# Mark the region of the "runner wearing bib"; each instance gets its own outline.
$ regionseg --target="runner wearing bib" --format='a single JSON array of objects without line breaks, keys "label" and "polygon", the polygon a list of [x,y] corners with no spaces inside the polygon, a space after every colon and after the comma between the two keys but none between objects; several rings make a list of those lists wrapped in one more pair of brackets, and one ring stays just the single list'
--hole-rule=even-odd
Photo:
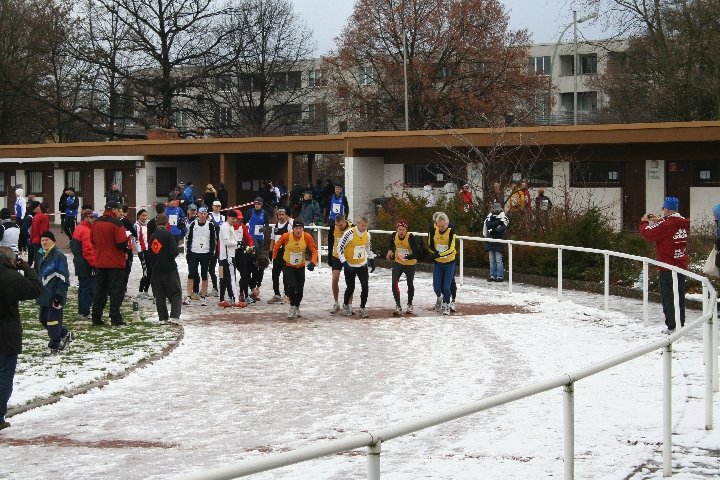
[{"label": "runner wearing bib", "polygon": [[343,265],[338,256],[338,244],[344,232],[354,225],[349,222],[343,214],[337,214],[334,223],[329,232],[329,238],[333,239],[333,245],[329,262],[331,266],[332,274],[332,281],[331,285],[334,301],[334,305],[330,312],[332,314],[338,313],[341,309],[339,302],[339,284],[340,274],[343,268]]},{"label": "runner wearing bib", "polygon": [[307,266],[308,270],[313,271],[318,260],[318,253],[316,245],[311,235],[304,231],[304,222],[300,219],[295,219],[292,228],[292,232],[284,233],[275,243],[272,256],[273,260],[278,259],[280,250],[284,247],[282,258],[284,262],[283,275],[287,283],[289,299],[291,303],[287,318],[302,317],[299,308],[303,296],[305,279],[305,256],[308,249],[311,253],[311,259]]},{"label": "runner wearing bib", "polygon": [[[272,263],[272,281],[274,296],[266,302],[270,304],[280,303],[284,303],[283,297],[280,294],[279,284],[280,276],[283,270],[284,262],[284,247],[281,247],[278,256]],[[273,251],[276,243],[282,235],[291,231],[293,223],[293,219],[288,217],[285,209],[281,208],[277,210],[277,222],[274,227],[271,234],[270,250]],[[283,293],[286,298],[288,295],[287,281],[283,276]]]},{"label": "runner wearing bib", "polygon": [[429,231],[428,242],[431,256],[434,260],[433,265],[433,287],[437,297],[435,310],[445,315],[449,315],[451,310],[450,306],[451,296],[451,284],[454,276],[456,251],[455,246],[455,234],[453,230],[449,225],[449,220],[447,215],[443,213],[439,213],[434,224]]},{"label": "runner wearing bib", "polygon": [[[328,210],[328,240],[327,244],[330,245],[335,244],[336,240],[335,233],[335,224],[339,221],[337,216],[341,216],[347,218],[349,214],[349,206],[347,198],[344,194],[342,185],[337,182],[334,186],[334,193],[331,194],[328,200],[327,206]],[[335,299],[337,304],[337,294]]]},{"label": "runner wearing bib", "polygon": [[[220,248],[219,241],[219,230],[221,226],[225,221],[225,216],[220,213],[221,209],[221,205],[220,201],[216,200],[212,203],[212,211],[209,215],[209,219],[215,224],[218,236],[216,239],[216,250],[215,255],[211,256],[209,268],[209,274],[213,287],[209,295],[217,298],[220,294],[218,288],[218,274],[220,278],[220,289],[224,291],[223,276],[223,270],[217,268]],[[224,295],[220,298],[224,300]]]},{"label": "runner wearing bib", "polygon": [[[207,207],[203,206],[199,209],[197,220],[190,224],[187,239],[187,250],[190,255],[189,268],[187,286],[187,294],[189,298],[194,290],[196,279],[199,277],[201,281],[200,292],[201,306],[207,306],[208,269],[211,257],[215,255],[217,234],[215,223],[208,220],[208,216]],[[187,303],[190,304],[190,299],[186,298]],[[198,267],[200,267],[200,273],[198,276]]]},{"label": "runner wearing bib", "polygon": [[392,290],[396,305],[394,315],[401,315],[403,312],[401,306],[399,284],[399,280],[404,272],[406,278],[408,299],[406,313],[411,315],[413,311],[414,285],[415,266],[417,262],[418,249],[415,237],[412,233],[408,233],[408,226],[406,220],[399,220],[396,226],[396,231],[392,236],[386,256],[386,260],[394,260],[392,271]]},{"label": "runner wearing bib", "polygon": [[344,297],[343,310],[345,315],[353,315],[352,309],[349,303],[355,288],[355,276],[359,279],[361,286],[361,303],[359,312],[361,318],[368,318],[366,306],[369,291],[368,282],[369,277],[368,264],[368,259],[374,257],[371,250],[371,243],[370,234],[367,230],[369,221],[367,216],[361,216],[355,227],[348,228],[341,238],[338,244],[338,258],[343,263],[346,286]]}]

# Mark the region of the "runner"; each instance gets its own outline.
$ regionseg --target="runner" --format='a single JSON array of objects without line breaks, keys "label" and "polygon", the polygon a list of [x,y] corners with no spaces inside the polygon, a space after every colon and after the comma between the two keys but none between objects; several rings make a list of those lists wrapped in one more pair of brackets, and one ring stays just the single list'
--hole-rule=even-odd
[{"label": "runner", "polygon": [[[336,183],[334,187],[334,193],[329,197],[328,204],[328,245],[335,244],[334,235],[335,232],[334,227],[337,220],[337,216],[341,215],[347,218],[349,211],[349,206],[347,198],[344,194],[342,184]],[[337,295],[336,297],[336,304],[337,302]]]},{"label": "runner", "polygon": [[[453,276],[451,284],[451,292],[450,311],[454,313],[456,310],[456,306],[457,286],[455,276]],[[435,212],[433,215],[433,222],[429,228],[432,229],[436,222],[437,218],[442,212]],[[455,229],[453,224],[449,222],[449,227],[454,231]],[[457,271],[457,265],[456,268]]]},{"label": "runner", "polygon": [[332,281],[331,285],[334,301],[334,305],[330,312],[332,315],[340,312],[341,308],[338,302],[339,296],[339,284],[340,274],[343,268],[343,263],[340,261],[338,251],[338,244],[344,232],[354,225],[349,222],[343,214],[336,214],[334,226],[329,230],[329,238],[334,238],[329,262],[331,266],[332,276]]},{"label": "runner", "polygon": [[269,226],[269,215],[267,210],[263,207],[265,202],[261,196],[254,199],[254,206],[247,211],[245,222],[252,237],[256,248],[255,251],[249,250],[240,258],[242,262],[240,266],[241,272],[242,291],[246,302],[250,304],[254,303],[260,297],[249,292],[251,278],[256,278],[261,274],[257,269],[257,257],[264,250],[265,232]]},{"label": "runner", "polygon": [[171,196],[168,200],[165,211],[165,214],[168,218],[168,223],[170,226],[170,232],[179,247],[182,243],[182,240],[186,233],[185,213],[179,205],[180,201],[177,197]]},{"label": "runner", "polygon": [[240,210],[236,210],[238,221],[232,226],[237,240],[237,246],[234,259],[235,269],[240,272],[240,278],[238,298],[238,307],[247,307],[248,303],[249,274],[247,258],[255,255],[255,241],[251,235],[248,227],[243,221],[243,215]]},{"label": "runner", "polygon": [[[237,211],[231,210],[226,213],[226,221],[221,225],[219,235],[220,242],[219,261],[220,268],[222,269],[221,281],[222,281],[220,301],[217,306],[224,308],[235,306],[236,298],[235,294],[237,288],[234,259],[238,243],[235,233],[234,227],[238,219]],[[224,299],[225,292],[228,296],[229,302]]]},{"label": "runner", "polygon": [[415,267],[419,250],[418,249],[415,237],[412,233],[408,233],[408,226],[406,221],[401,219],[396,226],[396,231],[392,236],[387,254],[386,255],[387,260],[394,260],[392,271],[392,290],[396,305],[394,315],[401,315],[403,312],[401,306],[399,284],[399,280],[404,272],[406,278],[408,299],[406,313],[411,315],[413,311],[414,283]]},{"label": "runner", "polygon": [[307,266],[308,270],[313,271],[318,260],[318,253],[316,245],[310,234],[304,231],[304,224],[301,219],[296,219],[292,228],[292,232],[284,233],[275,244],[273,250],[273,260],[278,259],[280,250],[284,247],[283,259],[285,264],[283,270],[283,275],[286,280],[291,304],[289,310],[287,318],[301,317],[299,306],[302,300],[305,281],[305,254],[308,249],[311,254],[311,259]]},{"label": "runner", "polygon": [[216,240],[218,236],[215,223],[208,220],[208,216],[207,207],[201,206],[198,212],[198,219],[190,224],[187,239],[187,251],[190,256],[187,289],[187,296],[183,302],[183,305],[191,305],[191,299],[198,276],[198,265],[200,268],[200,273],[199,278],[201,279],[200,296],[201,306],[207,306],[208,268],[211,262],[211,257],[215,255],[216,249]]},{"label": "runner", "polygon": [[449,225],[449,219],[447,215],[441,212],[437,216],[435,223],[429,231],[428,242],[431,256],[434,260],[433,267],[433,285],[437,298],[434,310],[448,316],[451,311],[450,303],[451,299],[451,284],[454,276],[456,251],[455,246],[455,234],[453,230]]},{"label": "runner", "polygon": [[136,222],[134,226],[137,233],[137,238],[133,237],[135,249],[137,252],[139,261],[140,261],[143,273],[139,286],[139,292],[136,299],[149,299],[154,297],[148,293],[151,284],[152,268],[150,256],[149,245],[150,235],[148,231],[148,213],[144,208],[137,211]]},{"label": "runner", "polygon": [[361,216],[356,225],[346,230],[338,244],[338,258],[343,265],[346,284],[346,288],[344,296],[343,310],[345,315],[352,315],[353,313],[350,303],[355,287],[355,276],[360,280],[361,288],[361,303],[359,313],[361,318],[368,318],[366,307],[369,289],[368,284],[369,274],[367,260],[372,257],[370,233],[366,230],[370,219],[366,216]]},{"label": "runner", "polygon": [[223,275],[223,271],[221,267],[216,275],[220,247],[219,240],[219,231],[221,226],[225,221],[225,216],[220,213],[222,205],[218,199],[212,202],[212,211],[210,214],[210,220],[215,223],[217,235],[216,242],[217,250],[215,255],[211,256],[211,259],[209,267],[209,273],[213,287],[209,295],[215,297],[219,297],[218,282],[218,274],[220,278],[220,289],[225,289],[222,281]]},{"label": "runner", "polygon": [[[274,296],[268,300],[267,304],[285,303],[282,296],[280,295],[279,282],[280,276],[282,272],[284,264],[284,246],[281,247],[276,259],[272,263],[272,281]],[[289,218],[284,208],[277,209],[277,221],[273,229],[271,234],[270,251],[272,252],[276,243],[283,234],[287,233],[292,229],[293,219]],[[286,278],[283,275],[283,295],[287,298],[288,292]]]}]

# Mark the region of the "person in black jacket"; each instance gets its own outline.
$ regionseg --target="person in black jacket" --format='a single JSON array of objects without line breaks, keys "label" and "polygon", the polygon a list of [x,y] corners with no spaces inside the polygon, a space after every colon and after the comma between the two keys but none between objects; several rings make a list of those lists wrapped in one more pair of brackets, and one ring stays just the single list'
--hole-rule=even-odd
[{"label": "person in black jacket", "polygon": [[217,190],[217,198],[222,204],[223,208],[227,208],[229,206],[228,202],[229,198],[228,192],[225,187],[224,183],[221,182]]},{"label": "person in black jacket", "polygon": [[[179,251],[176,241],[167,229],[168,217],[164,214],[160,214],[155,217],[157,229],[150,239],[150,246],[153,275],[151,281],[152,288],[155,296],[157,310],[160,322],[166,322],[168,318],[177,321],[181,315],[182,301],[182,289],[176,261]],[[171,306],[169,317],[166,304],[166,300],[170,300]]]},{"label": "person in black jacket", "polygon": [[[501,203],[493,203],[490,214],[486,217],[483,227],[483,235],[488,238],[495,239],[503,239],[506,234],[507,228],[509,224],[509,220],[502,209]],[[484,248],[488,253],[489,257],[490,269],[488,280],[490,282],[502,282],[504,278],[503,253],[505,244],[496,242],[485,242]]]},{"label": "person in black jacket", "polygon": [[[21,259],[17,259],[16,254],[8,247],[0,247],[0,412],[0,430],[11,426],[5,419],[7,411],[7,405],[13,389],[13,382],[16,369],[18,356],[22,351],[22,325],[19,310],[19,301],[35,299],[39,297],[42,291],[42,284],[36,272],[28,263]],[[18,270],[23,271],[22,275]]]},{"label": "person in black jacket", "polygon": [[[156,222],[156,218],[152,218],[148,223],[147,228],[147,233],[149,239],[155,232],[157,228]],[[161,203],[155,204],[156,216],[160,214],[164,214],[166,209],[165,204]]]}]

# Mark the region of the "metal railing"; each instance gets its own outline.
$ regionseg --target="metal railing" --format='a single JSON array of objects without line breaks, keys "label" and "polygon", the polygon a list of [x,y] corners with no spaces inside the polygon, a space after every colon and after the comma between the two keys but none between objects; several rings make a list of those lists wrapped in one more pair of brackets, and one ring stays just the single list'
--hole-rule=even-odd
[{"label": "metal railing", "polygon": [[[316,443],[307,447],[248,460],[235,465],[177,477],[183,480],[216,480],[237,478],[360,448],[367,448],[367,479],[374,480],[380,479],[380,457],[382,443],[409,434],[557,388],[563,387],[564,479],[569,480],[574,478],[575,437],[574,428],[575,419],[574,388],[576,382],[658,350],[662,350],[663,368],[663,476],[672,476],[672,346],[674,342],[703,324],[703,359],[705,367],[705,382],[704,397],[706,430],[713,430],[713,394],[718,391],[718,346],[717,294],[708,279],[694,273],[648,258],[600,249],[508,240],[498,240],[479,237],[459,236],[459,284],[464,281],[464,243],[468,241],[493,242],[508,244],[508,290],[513,291],[513,245],[558,249],[557,296],[563,295],[563,250],[604,255],[605,311],[609,311],[609,276],[611,256],[641,262],[643,267],[643,323],[648,326],[648,265],[667,267],[672,273],[676,324],[680,324],[678,285],[678,274],[700,281],[703,287],[703,313],[663,339],[573,372],[486,398],[482,400],[424,417],[338,439]],[[309,226],[305,228],[318,230],[318,247],[321,247],[321,231],[328,227]],[[393,231],[371,230],[372,234],[389,234]],[[419,236],[427,236],[427,233],[414,233]]]}]

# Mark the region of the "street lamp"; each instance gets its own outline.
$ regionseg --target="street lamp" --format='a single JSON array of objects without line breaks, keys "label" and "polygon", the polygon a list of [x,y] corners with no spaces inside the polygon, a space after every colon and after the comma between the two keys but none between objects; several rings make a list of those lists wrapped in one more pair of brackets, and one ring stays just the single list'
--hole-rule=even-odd
[{"label": "street lamp", "polygon": [[562,31],[554,48],[550,63],[551,75],[553,74],[555,65],[555,59],[557,54],[557,50],[565,34],[570,27],[574,27],[574,38],[573,73],[574,79],[573,102],[573,124],[577,126],[577,76],[578,64],[577,41],[577,24],[585,22],[596,18],[598,13],[592,13],[578,19],[576,11],[573,11],[573,22],[566,25]]}]

